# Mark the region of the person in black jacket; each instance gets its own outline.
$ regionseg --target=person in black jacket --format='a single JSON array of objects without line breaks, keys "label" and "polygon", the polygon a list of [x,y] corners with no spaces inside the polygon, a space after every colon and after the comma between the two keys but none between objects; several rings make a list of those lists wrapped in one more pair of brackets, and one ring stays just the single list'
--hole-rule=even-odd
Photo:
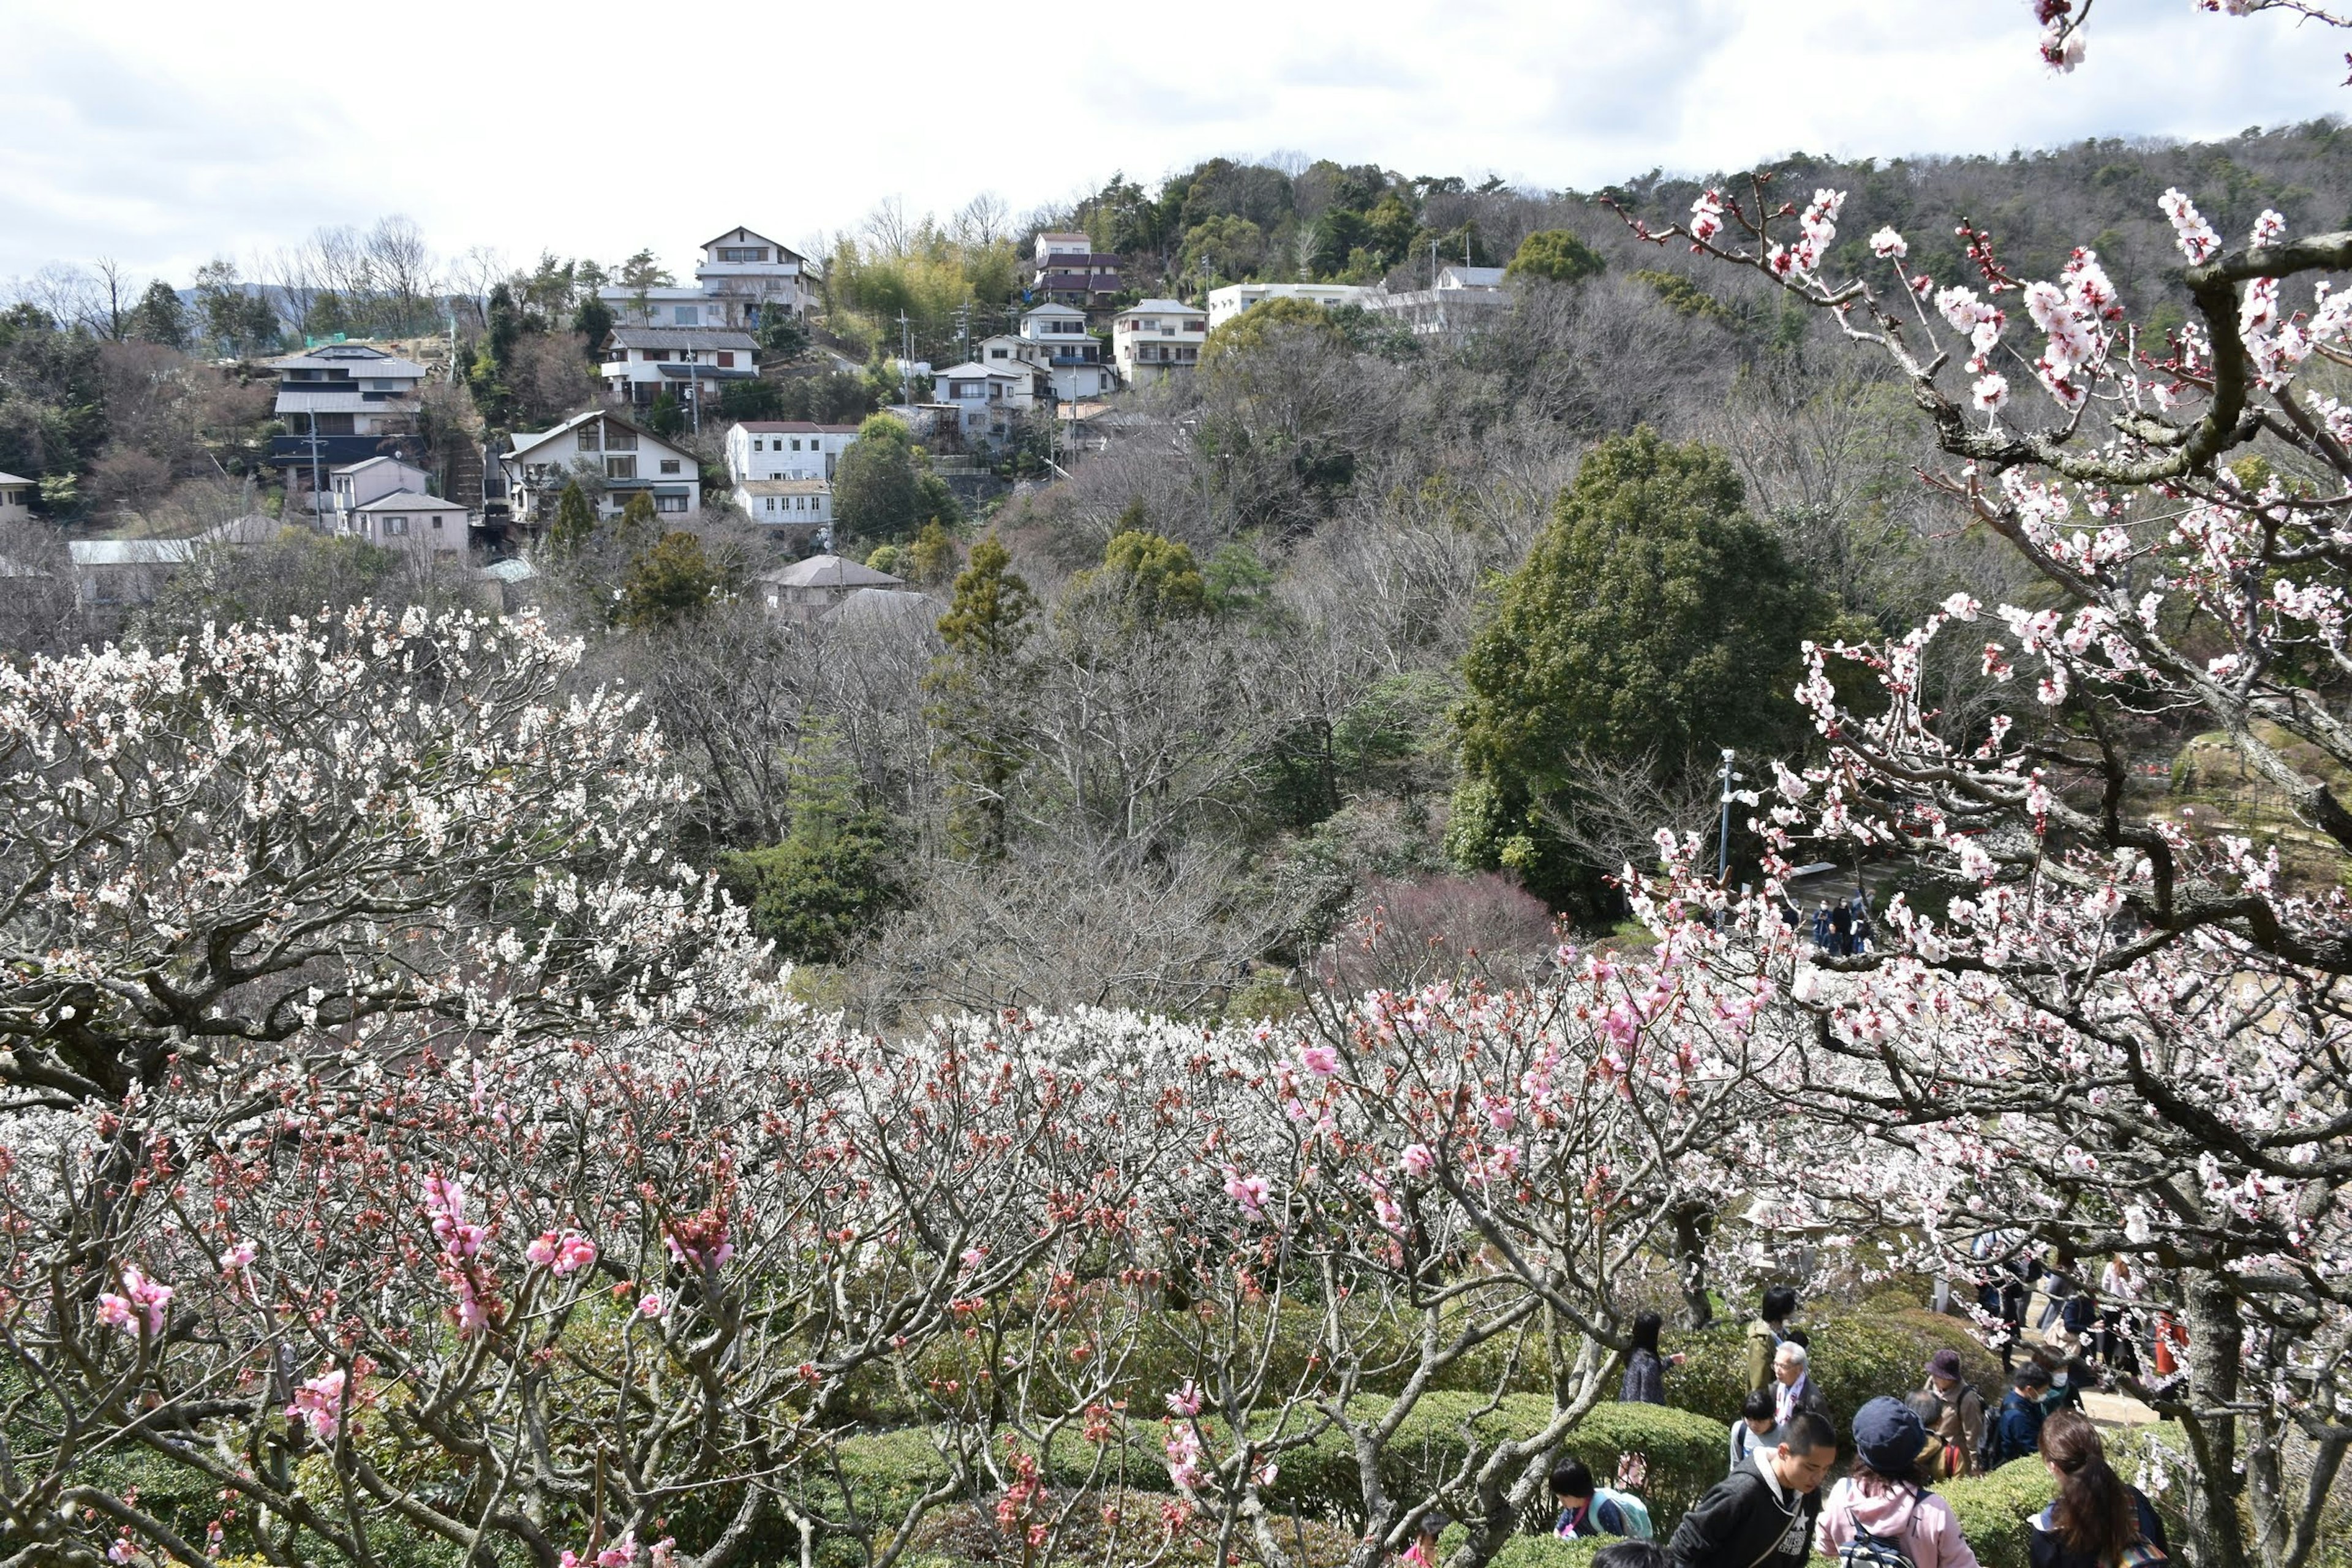
[{"label": "person in black jacket", "polygon": [[1718,1483],[1681,1520],[1666,1548],[1675,1568],[1803,1568],[1813,1549],[1813,1530],[1822,1505],[1819,1489],[1837,1458],[1836,1436],[1829,1421],[1817,1414],[1806,1410],[1793,1416],[1776,1448],[1756,1450],[1752,1464]]}]

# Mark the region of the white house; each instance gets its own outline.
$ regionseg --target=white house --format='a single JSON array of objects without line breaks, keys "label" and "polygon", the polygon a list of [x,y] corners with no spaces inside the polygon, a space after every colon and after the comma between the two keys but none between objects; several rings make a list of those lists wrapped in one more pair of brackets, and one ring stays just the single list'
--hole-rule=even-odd
[{"label": "white house", "polygon": [[1051,396],[1046,376],[1032,356],[1033,346],[1014,334],[994,334],[973,344],[972,360],[993,372],[1003,371],[1017,378],[1013,398],[1014,407],[1025,410],[1042,396]]},{"label": "white house", "polygon": [[1373,291],[1367,286],[1328,283],[1276,282],[1235,284],[1213,289],[1208,294],[1208,325],[1212,331],[1256,304],[1270,299],[1301,299],[1328,309],[1362,302]]},{"label": "white house", "polygon": [[383,496],[404,491],[425,493],[429,488],[429,476],[424,468],[390,457],[377,457],[356,463],[342,465],[330,470],[320,510],[322,526],[331,531],[350,531],[344,525],[356,508]]},{"label": "white house", "polygon": [[468,510],[460,503],[410,489],[383,494],[358,505],[341,520],[342,531],[387,549],[402,551],[423,559],[463,556],[467,547]]},{"label": "white house", "polygon": [[1191,371],[1197,367],[1200,350],[1207,331],[1206,312],[1173,300],[1148,299],[1118,313],[1113,321],[1113,357],[1123,381],[1138,385]]},{"label": "white house", "polygon": [[1027,405],[1031,374],[1026,364],[1016,370],[994,370],[975,361],[933,372],[933,403],[952,409],[956,429],[967,439],[1003,434],[1009,430],[1014,410]]},{"label": "white house", "polygon": [[1114,372],[1106,361],[1102,344],[1089,331],[1086,312],[1070,306],[1051,302],[1028,310],[1021,319],[1018,334],[1023,357],[1045,373],[1055,398],[1066,403],[1098,397],[1117,385]]},{"label": "white house", "polygon": [[726,460],[730,477],[736,481],[796,479],[833,479],[841,457],[857,438],[859,426],[853,425],[825,425],[804,421],[739,422],[730,428],[726,440]]},{"label": "white house", "polygon": [[816,555],[761,574],[756,580],[767,612],[780,618],[802,622],[814,621],[858,589],[870,588],[898,591],[907,586],[902,579],[830,553]]},{"label": "white house", "polygon": [[0,471],[0,525],[26,522],[31,519],[31,506],[37,491],[37,481]]},{"label": "white house", "polygon": [[1452,334],[1475,330],[1496,321],[1512,302],[1513,295],[1505,283],[1505,268],[1448,264],[1438,270],[1434,288],[1394,292],[1378,287],[1369,291],[1360,302],[1369,310],[1391,318],[1419,335]]},{"label": "white house", "polygon": [[828,537],[833,521],[833,499],[831,483],[820,478],[740,479],[733,492],[734,500],[753,523],[766,529],[800,531],[810,534],[825,533]]},{"label": "white house", "polygon": [[654,404],[665,389],[698,417],[705,398],[718,384],[757,378],[757,345],[751,335],[740,330],[621,326],[611,332],[601,370],[609,395],[639,408]]},{"label": "white house", "polygon": [[521,527],[542,531],[551,522],[558,498],[566,484],[579,478],[604,516],[615,515],[635,493],[649,493],[657,514],[667,519],[693,515],[700,511],[699,468],[693,455],[614,414],[593,409],[542,433],[516,433],[500,458],[513,521]]},{"label": "white house", "polygon": [[599,289],[599,295],[621,322],[641,326],[755,328],[779,313],[804,319],[815,303],[814,279],[807,258],[769,237],[740,226],[704,243],[694,286],[667,286],[640,290],[618,285]]}]

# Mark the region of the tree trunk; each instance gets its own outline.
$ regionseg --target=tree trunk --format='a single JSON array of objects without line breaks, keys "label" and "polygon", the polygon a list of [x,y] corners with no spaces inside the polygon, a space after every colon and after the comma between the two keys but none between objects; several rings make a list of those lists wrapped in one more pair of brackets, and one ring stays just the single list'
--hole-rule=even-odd
[{"label": "tree trunk", "polygon": [[2199,1568],[2250,1568],[2242,1508],[2245,1479],[2237,1467],[2237,1418],[2231,1412],[2238,1394],[2242,1333],[2237,1300],[2225,1279],[2198,1272],[2186,1277],[2189,1414],[2184,1422],[2196,1468],[2189,1533]]}]

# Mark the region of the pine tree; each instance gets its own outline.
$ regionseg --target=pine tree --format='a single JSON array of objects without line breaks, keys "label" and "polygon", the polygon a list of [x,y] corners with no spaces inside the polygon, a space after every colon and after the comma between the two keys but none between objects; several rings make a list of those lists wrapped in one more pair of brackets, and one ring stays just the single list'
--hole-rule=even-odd
[{"label": "pine tree", "polygon": [[597,526],[595,510],[577,480],[566,483],[558,499],[554,519],[550,530],[549,543],[558,553],[568,556],[578,553],[594,535]]},{"label": "pine tree", "polygon": [[938,755],[950,779],[950,835],[966,853],[982,858],[1002,853],[1009,832],[1008,792],[1025,763],[1029,746],[1022,722],[1024,681],[1019,656],[1033,628],[1036,599],[1024,578],[1010,569],[1010,553],[992,533],[974,545],[968,567],[957,577],[951,608],[938,626],[948,650],[934,666],[929,683],[937,700],[930,715],[948,739]]}]

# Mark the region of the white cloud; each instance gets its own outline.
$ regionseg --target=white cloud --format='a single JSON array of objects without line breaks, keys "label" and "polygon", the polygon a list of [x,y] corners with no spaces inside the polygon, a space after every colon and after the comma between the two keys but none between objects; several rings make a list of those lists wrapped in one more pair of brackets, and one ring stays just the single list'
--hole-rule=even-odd
[{"label": "white cloud", "polygon": [[326,226],[410,214],[446,254],[490,244],[520,261],[543,248],[612,259],[649,244],[680,265],[704,234],[742,221],[803,243],[854,224],[884,197],[941,212],[986,189],[1021,207],[1069,197],[1118,170],[1148,180],[1206,156],[1292,149],[1422,174],[1496,173],[1538,187],[1588,187],[1654,168],[1702,172],[1792,150],[1883,156],[2049,145],[2091,135],[2213,135],[2336,111],[2343,38],[2268,18],[2214,19],[2183,0],[2096,15],[2087,64],[2064,79],[2040,67],[2023,0],[1455,0],[1448,5],[1204,0],[1170,14],[1100,13],[1066,32],[958,3],[808,8],[720,0],[673,12],[604,0],[562,5],[415,0],[394,10],[266,4],[221,8],[124,0],[109,6],[0,13],[13,102],[0,141],[0,278],[101,255],[177,278],[216,252],[249,258]]}]

